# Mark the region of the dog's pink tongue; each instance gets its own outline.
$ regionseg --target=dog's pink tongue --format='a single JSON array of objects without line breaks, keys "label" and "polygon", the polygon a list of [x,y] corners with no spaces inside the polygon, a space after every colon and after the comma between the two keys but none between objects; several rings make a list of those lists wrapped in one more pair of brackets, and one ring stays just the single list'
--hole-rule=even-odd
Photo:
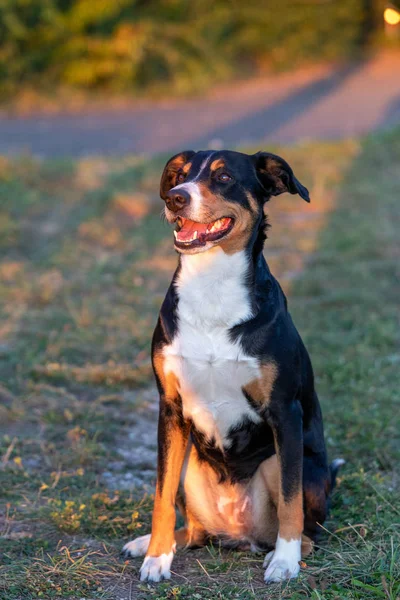
[{"label": "dog's pink tongue", "polygon": [[[180,241],[187,241],[200,236],[200,234],[205,233],[207,229],[207,224],[198,223],[189,220],[185,220],[183,226],[179,232],[177,232],[177,239]],[[197,230],[197,236],[194,235]]]}]

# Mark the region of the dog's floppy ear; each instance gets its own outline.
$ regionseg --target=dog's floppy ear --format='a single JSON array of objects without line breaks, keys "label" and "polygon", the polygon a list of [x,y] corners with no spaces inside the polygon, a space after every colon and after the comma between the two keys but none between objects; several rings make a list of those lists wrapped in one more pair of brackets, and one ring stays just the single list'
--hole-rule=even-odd
[{"label": "dog's floppy ear", "polygon": [[184,166],[187,162],[195,153],[194,151],[190,150],[188,151],[184,151],[177,154],[170,158],[166,165],[165,165],[160,184],[160,196],[164,201],[169,190],[176,186],[176,177],[178,170]]},{"label": "dog's floppy ear", "polygon": [[258,152],[252,156],[255,166],[258,179],[265,193],[266,202],[272,196],[276,196],[286,192],[293,194],[299,194],[305,201],[310,202],[309,192],[306,187],[301,184],[295,176],[292,169],[286,161],[280,157],[271,153],[265,152]]}]

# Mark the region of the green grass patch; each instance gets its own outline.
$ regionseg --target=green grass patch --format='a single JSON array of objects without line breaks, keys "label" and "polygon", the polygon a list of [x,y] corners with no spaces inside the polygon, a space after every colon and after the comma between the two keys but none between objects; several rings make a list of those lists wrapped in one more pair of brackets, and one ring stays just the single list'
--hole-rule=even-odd
[{"label": "green grass patch", "polygon": [[[142,585],[137,578],[140,560],[123,562],[118,553],[125,540],[149,532],[155,467],[156,395],[149,365],[150,339],[157,314],[176,262],[168,226],[161,221],[157,188],[164,157],[150,163],[135,157],[119,161],[96,159],[68,162],[2,159],[0,166],[0,534],[0,599],[72,598],[238,599],[269,598],[355,599],[384,598],[395,600],[400,595],[399,432],[400,398],[398,374],[400,360],[398,302],[400,296],[398,231],[400,227],[400,134],[399,130],[358,142],[322,143],[280,150],[311,190],[312,203],[309,207],[294,197],[274,199],[269,208],[272,227],[265,251],[268,262],[288,293],[291,312],[311,355],[324,414],[327,444],[331,459],[341,455],[347,462],[340,475],[320,549],[306,561],[297,582],[265,588],[261,555],[228,551],[214,547],[192,552],[178,552],[173,564],[174,580],[157,586]],[[131,453],[143,447],[142,455]]]}]

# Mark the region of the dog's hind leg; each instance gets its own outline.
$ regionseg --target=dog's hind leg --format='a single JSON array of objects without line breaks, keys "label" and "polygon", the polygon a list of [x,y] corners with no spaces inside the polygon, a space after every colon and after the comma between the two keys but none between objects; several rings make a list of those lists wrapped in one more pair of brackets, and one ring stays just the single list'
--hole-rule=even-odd
[{"label": "dog's hind leg", "polygon": [[304,533],[313,543],[317,541],[322,531],[322,526],[330,509],[330,498],[335,482],[337,471],[344,462],[342,459],[336,459],[328,469],[324,456],[311,455],[304,458],[303,477],[304,507],[305,518],[304,525]]},{"label": "dog's hind leg", "polygon": [[309,420],[303,434],[304,448],[303,473],[303,493],[304,519],[304,534],[314,542],[316,541],[322,530],[322,526],[326,518],[328,510],[328,503],[331,486],[331,479],[328,466],[324,438],[322,418],[317,396],[314,390],[312,395],[303,397],[303,403],[306,407],[310,404],[314,405],[313,415]]},{"label": "dog's hind leg", "polygon": [[314,543],[322,531],[322,527],[327,515],[329,487],[329,473],[324,460],[319,461],[317,456],[304,456],[303,471],[303,491],[304,513],[305,517],[304,522],[304,534],[308,536]]},{"label": "dog's hind leg", "polygon": [[151,534],[146,534],[148,535],[141,536],[125,544],[122,550],[122,554],[126,557],[137,557],[144,556],[147,552],[150,542]]},{"label": "dog's hind leg", "polygon": [[303,451],[302,428],[302,410],[300,404],[296,398],[292,400],[279,396],[279,387],[276,392],[277,400],[269,402],[268,421],[274,433],[279,478],[278,483],[278,491],[277,514],[279,525],[277,538],[274,553],[267,556],[268,565],[263,579],[268,583],[276,582],[296,577],[300,570],[299,562],[301,557],[301,538],[304,527],[302,477]]},{"label": "dog's hind leg", "polygon": [[210,537],[204,528],[195,516],[188,508],[186,504],[184,494],[179,494],[176,500],[176,504],[178,509],[185,521],[185,526],[175,531],[175,539],[178,547],[193,548],[198,548],[203,546],[206,544]]},{"label": "dog's hind leg", "polygon": [[[133,558],[138,557],[145,556],[148,550],[150,544],[151,534],[146,534],[135,539],[129,542],[124,546],[122,550],[122,554],[127,557]],[[190,538],[189,532],[186,527],[182,527],[174,532],[176,547],[186,547]]]},{"label": "dog's hind leg", "polygon": [[[179,495],[176,499],[176,505],[178,509],[185,521],[185,526],[174,531],[175,544],[177,548],[195,548],[204,546],[210,538],[204,529],[191,512],[187,509],[183,495]],[[145,556],[150,544],[151,534],[147,534],[139,537],[127,543],[123,548],[122,553],[127,557],[138,557]]]},{"label": "dog's hind leg", "polygon": [[[201,547],[206,543],[207,537],[204,531],[190,527],[185,526],[174,531],[174,536],[177,549],[178,548],[188,548]],[[122,553],[127,557],[133,558],[138,557],[145,556],[149,547],[151,536],[151,534],[146,534],[135,539],[127,543],[123,548]]]}]

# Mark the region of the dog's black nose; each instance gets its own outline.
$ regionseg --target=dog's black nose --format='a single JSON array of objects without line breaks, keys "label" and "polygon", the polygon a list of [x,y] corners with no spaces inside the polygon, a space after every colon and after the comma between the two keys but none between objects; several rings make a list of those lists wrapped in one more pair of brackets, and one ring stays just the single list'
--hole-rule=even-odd
[{"label": "dog's black nose", "polygon": [[168,208],[170,210],[173,212],[177,212],[190,202],[190,196],[188,192],[183,189],[181,189],[174,191],[172,188],[166,195],[166,199],[165,201]]}]

